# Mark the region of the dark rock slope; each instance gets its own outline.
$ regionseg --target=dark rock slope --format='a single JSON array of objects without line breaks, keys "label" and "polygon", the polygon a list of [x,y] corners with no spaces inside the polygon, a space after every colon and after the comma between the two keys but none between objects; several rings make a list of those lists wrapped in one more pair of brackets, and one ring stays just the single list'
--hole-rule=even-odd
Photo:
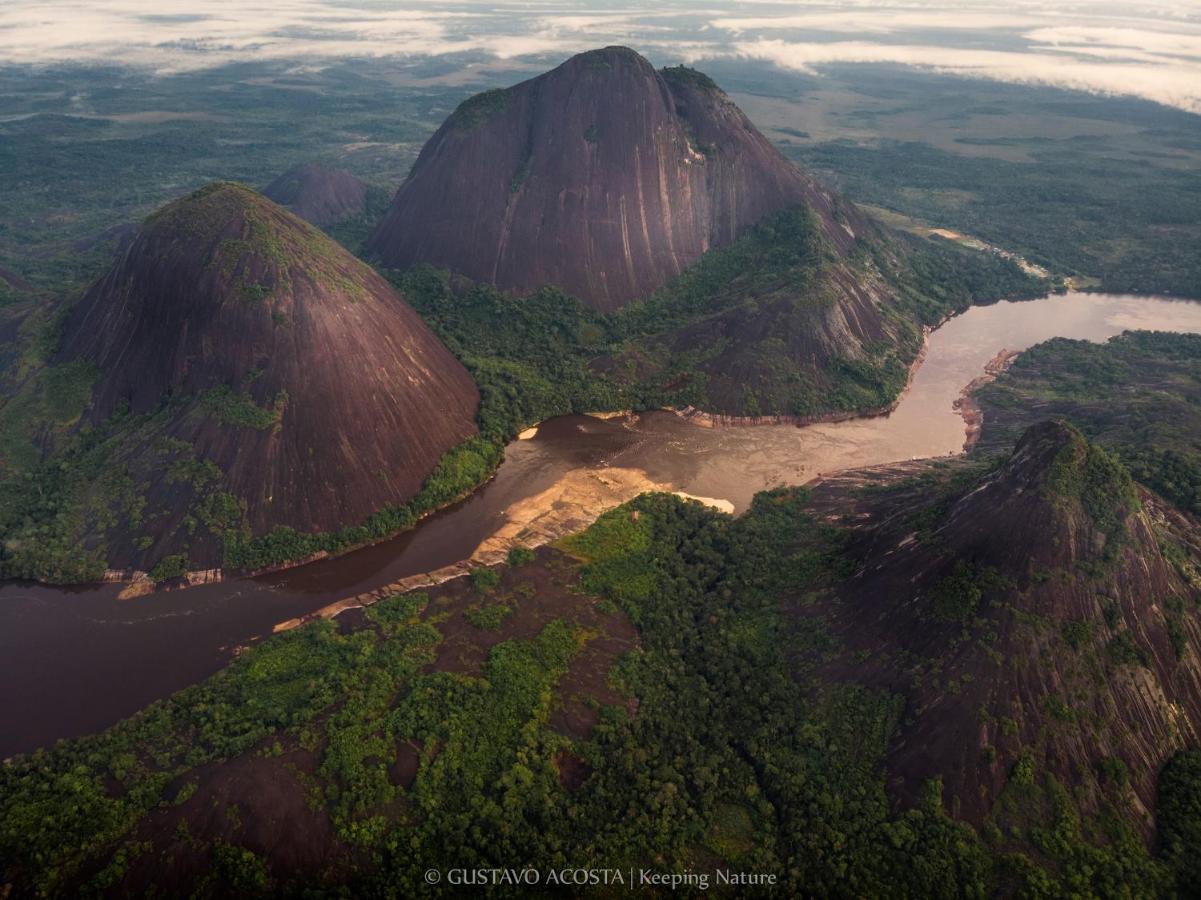
[{"label": "dark rock slope", "polygon": [[1027,429],[1008,461],[985,474],[970,469],[955,476],[931,475],[867,493],[846,490],[856,478],[842,475],[819,487],[814,496],[842,521],[856,525],[851,547],[859,567],[830,604],[819,604],[845,647],[831,668],[843,676],[902,693],[907,701],[904,722],[888,761],[897,794],[913,800],[929,779],[941,778],[947,809],[975,823],[993,821],[1004,830],[1038,812],[1048,796],[1034,791],[1048,776],[1074,788],[1073,798],[1083,811],[1098,811],[1105,797],[1133,810],[1145,832],[1150,831],[1157,773],[1173,752],[1201,740],[1201,590],[1192,564],[1201,535],[1196,522],[1134,485],[1120,464],[1065,423],[1046,422]]},{"label": "dark rock slope", "polygon": [[647,60],[627,48],[610,47],[577,55],[550,72],[507,89],[490,91],[466,100],[427,143],[367,248],[387,265],[402,268],[425,261],[520,293],[551,284],[605,312],[650,294],[713,248],[728,245],[751,225],[771,213],[796,205],[814,209],[831,244],[844,252],[852,246],[862,218],[851,206],[839,202],[781,156],[711,79],[686,67],[655,70]]},{"label": "dark rock slope", "polygon": [[186,488],[204,481],[196,466],[208,460],[221,471],[220,486],[242,502],[249,532],[258,535],[280,524],[311,533],[358,522],[385,505],[412,498],[444,452],[474,433],[478,395],[470,376],[386,281],[310,225],[246,187],[218,182],[156,212],[106,276],[94,285],[68,319],[59,361],[87,360],[99,371],[87,419],[97,424],[122,409],[146,418],[125,459],[144,481],[142,535],[127,533],[114,538],[109,558],[137,565],[186,548],[194,566],[219,562],[218,548],[205,544],[189,517]]},{"label": "dark rock slope", "polygon": [[328,168],[318,163],[305,163],[291,169],[277,178],[262,190],[265,196],[288,209],[300,217],[320,227],[331,225],[363,214],[366,208],[368,189],[366,184],[348,172]]}]

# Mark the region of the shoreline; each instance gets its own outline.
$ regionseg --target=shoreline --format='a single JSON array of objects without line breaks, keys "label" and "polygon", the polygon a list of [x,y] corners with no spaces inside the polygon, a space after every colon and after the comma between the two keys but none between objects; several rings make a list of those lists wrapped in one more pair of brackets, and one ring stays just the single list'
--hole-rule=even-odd
[{"label": "shoreline", "polygon": [[[697,501],[731,515],[734,506],[728,501],[718,498],[697,497],[650,480],[642,469],[575,470],[545,491],[516,503],[505,511],[506,523],[482,542],[469,558],[432,571],[402,578],[381,587],[334,601],[308,614],[276,623],[271,634],[288,631],[318,619],[333,619],[345,611],[367,607],[386,598],[424,587],[432,587],[469,574],[475,567],[496,565],[504,561],[509,551],[517,546],[535,549],[587,528],[608,511],[647,491],[661,491]],[[884,407],[857,413],[839,412],[807,417],[768,416],[764,417],[737,417],[706,413],[691,407],[662,409],[701,427],[745,427],[792,424],[796,427],[886,416],[896,409],[912,388],[915,376],[927,357],[930,335],[953,316],[947,316],[935,326],[923,326],[921,346],[909,366],[905,386],[894,401]],[[617,472],[639,473],[642,478],[637,490],[608,502],[589,504],[565,502],[562,495],[581,479],[594,478],[601,482],[610,481]],[[607,420],[637,414],[633,410],[586,412],[589,417]],[[515,522],[514,510],[531,506],[543,511],[531,520],[521,519]],[[540,423],[523,432],[529,439],[536,435]]]},{"label": "shoreline", "polygon": [[[297,560],[276,564],[253,571],[228,573],[222,568],[189,571],[178,579],[159,585],[151,580],[148,573],[142,570],[108,569],[99,584],[125,584],[117,599],[131,599],[153,593],[178,591],[197,586],[245,578],[253,578],[303,566],[320,560],[334,558],[389,540],[417,527],[423,520],[472,496],[488,484],[496,475],[495,469],[484,482],[444,505],[430,510],[418,518],[409,528],[378,540],[350,547],[336,554],[321,551]],[[883,417],[892,413],[910,391],[917,372],[926,359],[930,335],[955,315],[947,315],[935,325],[923,325],[921,345],[908,367],[906,384],[893,401],[885,406],[856,411],[837,411],[807,416],[774,415],[770,416],[742,417],[711,413],[691,407],[660,407],[661,411],[669,412],[699,427],[747,427],[765,425],[791,425],[797,427]],[[593,418],[607,420],[637,414],[633,409],[609,411],[591,411],[583,414]],[[534,438],[543,423],[539,422],[522,430],[513,440],[528,440]]]},{"label": "shoreline", "polygon": [[646,492],[668,492],[732,515],[733,503],[724,499],[699,497],[674,489],[672,485],[651,480],[646,471],[639,468],[608,467],[601,469],[579,469],[568,472],[557,482],[539,493],[515,502],[506,509],[504,523],[481,542],[467,559],[427,572],[405,577],[380,587],[336,600],[310,613],[278,623],[272,629],[272,634],[290,630],[317,619],[331,619],[348,610],[366,607],[389,597],[425,587],[432,587],[469,574],[474,568],[495,566],[506,561],[511,550],[517,547],[536,549],[583,530],[608,511]]},{"label": "shoreline", "polygon": [[927,325],[922,326],[922,340],[918,351],[908,367],[905,385],[893,401],[883,406],[855,411],[833,411],[805,416],[782,414],[755,416],[737,416],[715,413],[709,413],[691,406],[681,407],[664,407],[663,409],[699,427],[712,428],[732,428],[780,425],[790,425],[798,428],[821,424],[831,424],[859,419],[868,420],[887,416],[894,412],[911,390],[916,375],[927,357],[930,335],[955,316],[950,314],[933,326]]},{"label": "shoreline", "polygon": [[[959,443],[978,454],[983,444],[971,399],[1016,355],[1008,349],[1029,338],[1023,310],[1010,311],[1002,315],[1003,327],[954,327],[945,341],[930,328],[901,396],[910,403],[891,419],[845,425],[817,426],[809,431],[743,432],[695,431],[669,416],[644,429],[618,419],[602,431],[642,430],[682,442],[683,469],[661,459],[654,444],[631,453],[609,453],[610,447],[623,448],[640,438],[620,435],[613,442],[574,448],[574,431],[599,432],[584,419],[549,424],[538,437],[545,447],[513,445],[508,459],[519,464],[495,475],[502,487],[493,486],[480,507],[455,507],[444,518],[425,523],[425,533],[435,536],[437,553],[400,556],[407,539],[369,551],[361,564],[356,558],[296,570],[292,578],[269,577],[253,581],[229,579],[223,587],[214,571],[191,573],[211,584],[195,596],[144,597],[131,603],[132,617],[114,600],[121,583],[88,596],[74,597],[79,588],[51,585],[46,600],[32,593],[38,582],[12,579],[13,599],[38,611],[62,602],[73,619],[117,622],[139,628],[97,629],[77,637],[52,616],[45,616],[50,631],[67,633],[67,642],[81,641],[82,655],[122,673],[126,664],[108,654],[110,642],[129,642],[130,660],[167,658],[164,674],[197,661],[205,672],[218,670],[236,654],[258,645],[276,632],[292,629],[319,618],[337,626],[341,612],[371,605],[406,590],[429,591],[432,597],[456,588],[437,586],[468,574],[476,564],[493,564],[504,558],[497,537],[534,548],[551,543],[561,534],[580,530],[608,508],[624,501],[615,484],[609,499],[594,498],[595,507],[584,517],[560,505],[554,518],[555,498],[538,496],[549,482],[561,490],[560,481],[571,471],[587,477],[607,466],[630,466],[624,472],[632,479],[634,466],[642,466],[655,477],[700,493],[747,502],[761,475],[765,484],[809,485],[816,491],[824,482],[852,476],[855,469],[883,472],[919,466],[934,452],[950,466],[967,462]],[[711,478],[693,478],[687,465],[692,443],[701,451],[714,447],[725,456],[712,458]],[[1195,308],[1177,313],[1164,307],[1161,320],[1173,330],[1201,330],[1201,316]],[[927,409],[938,408],[939,428],[932,441],[914,429],[907,411],[918,409],[918,429]],[[1037,326],[1036,332],[1073,335],[1079,328],[1077,310],[1065,310],[1068,331],[1055,331],[1056,320]],[[745,477],[740,472],[743,448],[772,455]],[[894,424],[913,440],[902,445],[878,439],[880,434],[891,435]],[[13,684],[36,697],[43,693],[24,674],[14,677]],[[226,636],[214,642],[205,638],[212,632],[203,617],[213,617]],[[632,493],[662,489],[658,484],[623,481]],[[149,676],[148,688],[174,677],[156,672]],[[1114,309],[1138,311],[1133,298],[1126,297]],[[1098,314],[1108,316],[1114,298],[1103,297]],[[525,499],[529,516],[509,515]],[[545,454],[555,468],[545,469],[537,462]],[[85,680],[80,687],[98,694],[101,690]],[[812,466],[808,449],[812,441],[818,457]],[[913,448],[896,463],[883,462]],[[1121,325],[1105,319],[1105,332]],[[535,483],[523,473],[542,472]],[[113,637],[126,632],[150,637]],[[178,617],[196,614],[191,625]],[[986,350],[1007,347],[988,358]],[[475,510],[486,509],[487,517],[481,520]],[[1104,341],[1103,336],[1076,340]],[[849,440],[843,453],[842,434]],[[1081,304],[1094,297],[1076,297]],[[364,612],[349,615],[356,621]]]},{"label": "shoreline", "polygon": [[952,408],[959,413],[965,424],[965,438],[961,453],[966,455],[975,447],[982,433],[983,425],[983,411],[975,397],[975,393],[984,386],[994,381],[1009,368],[1022,351],[1014,351],[1003,349],[985,364],[984,374],[976,377],[965,386],[952,404]]},{"label": "shoreline", "polygon": [[296,568],[325,559],[334,559],[391,540],[416,528],[422,521],[471,497],[492,481],[504,460],[502,455],[501,462],[479,484],[444,504],[430,509],[423,513],[409,526],[379,539],[349,546],[336,553],[320,550],[305,557],[274,564],[250,571],[229,573],[223,568],[188,571],[178,578],[160,585],[149,578],[149,574],[143,570],[120,569],[107,569],[101,580],[93,585],[118,584],[127,585],[117,594],[117,599],[130,599],[158,592],[167,593],[185,590],[192,587],[241,579],[250,579]]}]

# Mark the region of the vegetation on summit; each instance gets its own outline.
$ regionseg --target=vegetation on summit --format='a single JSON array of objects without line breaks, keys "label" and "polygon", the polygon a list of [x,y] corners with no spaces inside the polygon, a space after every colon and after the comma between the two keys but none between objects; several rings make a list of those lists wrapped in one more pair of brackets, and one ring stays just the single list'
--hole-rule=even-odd
[{"label": "vegetation on summit", "polygon": [[[671,352],[675,336],[727,314],[743,321],[768,301],[798,310],[797,334],[805,332],[807,318],[829,308],[830,258],[808,215],[790,210],[758,225],[728,249],[716,251],[653,297],[606,317],[549,287],[519,300],[484,285],[468,285],[431,270],[418,268],[397,278],[402,294],[469,370],[480,392],[479,435],[457,447],[438,463],[412,498],[317,532],[277,521],[248,530],[245,490],[223,488],[211,468],[196,469],[204,479],[173,477],[196,498],[180,519],[199,536],[191,540],[191,568],[220,565],[232,570],[252,570],[322,552],[335,553],[411,526],[423,513],[461,497],[487,478],[503,458],[503,445],[530,424],[569,412],[688,405],[735,414],[779,413],[810,416],[878,408],[892,403],[906,383],[909,364],[920,346],[920,328],[977,302],[1040,290],[1010,262],[939,245],[877,244],[878,265],[900,266],[900,297],[886,315],[903,338],[897,348],[868,346],[862,359],[833,358],[824,370],[797,370],[789,345],[746,343],[756,360],[735,385],[722,378],[719,352],[729,339],[688,337],[689,352]],[[140,529],[147,488],[126,448],[141,445],[138,435],[167,429],[180,401],[158,409],[158,395],[144,397],[142,409],[94,423],[87,438],[72,438],[45,462],[29,440],[57,416],[69,426],[85,409],[92,376],[84,362],[69,362],[46,370],[22,389],[34,400],[6,404],[6,459],[26,461],[0,485],[0,513],[14,538],[0,558],[5,574],[59,581],[95,579],[108,567],[103,549],[77,554],[81,535],[99,529]],[[199,194],[195,222],[175,208],[156,217],[156,232],[173,248],[189,241],[216,242],[213,270],[236,286],[232,309],[266,318],[273,341],[292,327],[293,310],[270,299],[303,275],[337,288],[349,278],[338,262],[340,249],[314,231],[299,242],[275,234],[275,218],[253,214],[247,238],[216,238],[236,195],[212,189]],[[293,408],[306,408],[295,390],[263,379],[257,370],[234,373],[236,385],[221,382],[203,391],[198,410],[214,423],[273,435]],[[149,568],[160,557],[190,551],[154,543],[130,552],[150,552]],[[122,373],[125,384],[110,399],[157,382]],[[52,412],[39,400],[48,378],[56,404]],[[170,443],[159,455],[175,464],[179,451]],[[182,458],[213,462],[207,454],[188,451]],[[262,286],[262,296],[250,296],[245,285]],[[361,287],[348,294],[351,303],[366,295]],[[251,260],[271,262],[263,272]],[[80,460],[64,471],[61,461]]]},{"label": "vegetation on summit", "polygon": [[[677,872],[727,866],[777,875],[782,895],[1166,897],[1200,894],[1201,792],[1197,514],[1201,514],[1201,337],[1135,333],[1101,345],[1057,340],[1031,350],[981,395],[985,428],[975,459],[914,465],[908,480],[861,474],[762,495],[736,520],[667,495],[645,495],[553,549],[512,551],[507,565],[284,634],[246,651],[225,670],[98,735],[62,743],[0,766],[0,894],[61,896],[142,892],[204,896],[429,894],[428,866],[650,866]],[[425,266],[393,277],[479,386],[479,410],[462,375],[460,434],[441,442],[405,490],[371,513],[340,508],[332,524],[252,518],[274,488],[259,474],[235,487],[240,459],[261,465],[299,416],[345,409],[372,427],[345,385],[310,394],[274,368],[315,315],[367,316],[382,282],[336,246],[362,247],[411,155],[463,91],[431,84],[401,96],[365,62],[313,72],[192,73],[135,85],[105,72],[24,75],[11,96],[22,106],[0,124],[5,222],[0,238],[0,577],[95,581],[117,554],[165,583],[202,564],[249,570],[377,540],[472,490],[497,468],[506,442],[527,425],[563,412],[689,404],[725,414],[817,417],[886,407],[899,394],[925,328],[974,303],[1044,291],[1009,261],[878,231],[838,206],[785,206],[613,312],[603,313],[549,286],[520,299]],[[920,106],[905,78],[859,84],[873,108],[844,116],[854,140],[782,126],[792,156],[834,173],[854,197],[967,231],[1108,288],[1197,294],[1196,126],[1173,114],[1114,100],[1112,118],[1088,98],[1067,99],[1087,122],[1131,129],[1093,137],[962,139],[961,150],[869,138]],[[115,387],[103,356],[60,351],[84,337],[126,330],[69,320],[64,302],[114,246],[141,252],[121,223],[217,170],[258,185],[318,148],[373,180],[360,213],[320,231],[294,225],[246,189],[218,184],[149,220],[182,277],[154,288],[164,297],[209,285],[233,313],[200,346],[254,345],[214,377],[193,381],[136,371]],[[678,133],[691,168],[718,167],[724,149],[695,110],[734,105],[704,73],[678,66],[657,74],[691,114]],[[535,164],[522,130],[503,164],[484,153],[488,187],[506,207],[537,195],[553,173]],[[615,103],[612,121],[587,112],[561,129],[574,154],[605,159],[633,104]],[[491,90],[462,102],[445,129],[464,141],[504,122],[517,94]],[[198,111],[162,127],[75,115],[81,78],[101,113],[122,114],[125,102]],[[952,136],[969,120],[1010,114],[955,83],[961,105],[933,102]],[[598,80],[634,62],[629,51],[586,55],[583,77]],[[199,267],[172,253],[202,244],[212,249]],[[1042,114],[1057,121],[1066,101],[1040,95]],[[131,271],[119,270],[107,286],[123,301]],[[338,357],[373,366],[362,346],[349,346]],[[135,343],[158,352],[173,343],[151,333]],[[362,494],[381,496],[381,464]],[[313,281],[329,290],[298,306]],[[747,98],[775,96],[743,81]]]},{"label": "vegetation on summit", "polygon": [[[402,393],[383,374],[409,365],[389,350],[409,343],[378,323],[383,283],[328,237],[246,188],[217,182],[153,214],[116,265],[66,318],[61,350],[44,355],[52,365],[44,374],[17,374],[3,414],[13,424],[3,452],[0,518],[8,527],[0,573],[63,581],[97,577],[108,566],[149,570],[168,557],[194,568],[254,569],[345,549],[409,526],[426,511],[468,493],[500,464],[504,443],[529,424],[563,412],[690,405],[726,415],[816,417],[878,410],[891,404],[903,389],[924,328],[974,303],[1043,289],[1007,261],[887,236],[782,158],[727,99],[714,107],[714,84],[685,67],[659,73],[633,51],[606,47],[548,74],[539,102],[576,109],[580,103],[552,94],[564,85],[620,84],[628,94],[675,92],[678,107],[661,111],[718,171],[730,158],[753,159],[761,178],[731,197],[714,188],[714,217],[728,205],[733,231],[711,236],[718,249],[654,274],[644,286],[650,294],[609,315],[595,312],[548,286],[521,300],[417,268],[400,277],[406,295],[466,366],[480,389],[479,438],[469,436],[467,376],[444,354],[422,366],[439,385]],[[309,166],[291,170],[271,185],[279,197],[318,218],[367,205],[373,194],[349,175]],[[409,453],[399,460],[375,433],[339,443],[302,436],[363,428],[381,415],[409,435],[414,421],[439,423],[437,439],[401,441]],[[451,119],[450,134],[503,120],[529,84],[468,100]],[[588,120],[587,162],[627,153],[636,138],[610,121]],[[198,364],[185,360],[161,334],[167,318],[205,348]],[[314,345],[328,358],[363,359],[375,387],[359,384],[338,365],[302,357]],[[396,297],[402,329],[436,356],[432,338]],[[524,197],[541,179],[576,176],[536,169],[523,157],[519,187]],[[352,244],[361,241],[366,225],[354,217],[329,227]],[[353,419],[346,429],[318,419],[326,406]],[[183,297],[160,318],[148,297]],[[432,394],[441,397],[449,418],[421,405]],[[600,165],[597,176],[620,181],[628,173]],[[73,454],[88,459],[84,469],[59,469]],[[294,470],[278,480],[269,474],[286,459]],[[326,484],[330,471],[355,473],[353,478]],[[342,355],[330,349],[334,331],[346,345]],[[57,325],[45,329],[50,346],[59,343]],[[395,401],[368,408],[367,396]],[[497,180],[491,158],[482,176]],[[233,432],[245,446],[233,455]]]}]

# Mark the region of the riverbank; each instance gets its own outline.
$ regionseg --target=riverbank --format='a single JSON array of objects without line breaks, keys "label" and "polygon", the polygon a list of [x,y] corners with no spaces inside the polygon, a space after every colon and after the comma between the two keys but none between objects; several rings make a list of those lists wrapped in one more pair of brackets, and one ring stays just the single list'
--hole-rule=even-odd
[{"label": "riverbank", "polygon": [[291,618],[274,626],[273,633],[290,630],[314,619],[330,619],[348,610],[369,606],[391,596],[426,587],[432,587],[469,574],[476,567],[498,565],[506,560],[510,551],[518,547],[534,549],[584,530],[605,512],[646,492],[669,492],[731,514],[734,506],[729,500],[694,496],[674,489],[671,485],[654,481],[642,469],[607,467],[599,470],[572,470],[549,488],[515,503],[505,510],[503,525],[478,545],[468,559],[428,572],[400,579],[378,588],[340,599],[304,616]]},{"label": "riverbank", "polygon": [[[424,519],[472,496],[491,481],[504,458],[502,452],[501,461],[483,482],[444,505],[427,510],[411,525],[402,531],[371,541],[346,547],[335,555],[323,550],[292,561],[285,561],[255,570],[229,572],[222,568],[189,571],[177,579],[160,583],[153,581],[147,572],[140,570],[107,570],[102,582],[125,584],[118,597],[129,599],[157,592],[176,591],[233,579],[252,578],[300,567],[317,561],[345,555],[386,541],[419,526]],[[743,417],[711,413],[692,407],[666,407],[665,410],[698,427],[707,428],[746,427],[764,425],[791,425],[799,428],[817,424],[829,424],[882,417],[893,413],[908,394],[928,352],[930,335],[955,316],[950,314],[932,326],[923,326],[921,345],[908,367],[905,385],[892,402],[882,407],[799,416],[782,415]],[[638,415],[633,409],[591,411],[584,414],[601,422]],[[525,441],[536,439],[542,422],[520,431],[514,440]],[[598,511],[580,527],[585,527],[606,510],[627,500],[620,500]],[[726,501],[718,499],[713,505],[722,510]]]},{"label": "riverbank", "polygon": [[880,407],[858,410],[838,411],[802,416],[780,414],[759,416],[737,416],[709,413],[691,406],[682,407],[666,407],[667,410],[695,425],[706,428],[747,427],[766,425],[791,425],[799,428],[820,424],[832,424],[861,419],[869,419],[887,416],[896,410],[910,391],[917,373],[925,360],[928,351],[930,335],[955,316],[947,315],[934,326],[923,326],[922,343],[916,355],[908,366],[906,384],[891,403]]},{"label": "riverbank", "polygon": [[964,421],[966,431],[962,452],[966,454],[974,448],[980,437],[983,427],[983,411],[974,395],[981,387],[994,381],[1010,367],[1015,359],[1020,355],[1020,351],[1002,350],[985,365],[985,372],[967,384],[953,404],[953,408],[960,414]]},{"label": "riverbank", "polygon": [[[347,546],[333,553],[323,549],[292,560],[286,560],[251,570],[239,570],[230,572],[223,568],[187,571],[182,576],[163,582],[155,582],[146,571],[133,569],[107,569],[100,584],[124,584],[118,599],[131,599],[153,593],[177,591],[239,579],[250,579],[298,568],[323,560],[336,558],[389,541],[420,526],[423,521],[470,498],[492,481],[504,460],[503,450],[499,459],[492,467],[487,476],[472,487],[444,503],[430,507],[418,515],[412,523],[406,527],[378,538]],[[531,438],[538,431],[536,426],[521,433]]]},{"label": "riverbank", "polygon": [[[504,511],[505,523],[477,547],[468,559],[429,572],[403,578],[374,589],[345,597],[304,616],[291,618],[274,626],[273,633],[290,630],[317,619],[331,619],[346,611],[369,606],[391,596],[426,587],[432,587],[469,574],[476,567],[500,564],[514,547],[536,548],[586,529],[604,513],[646,492],[668,492],[733,515],[736,507],[727,499],[696,496],[676,489],[672,484],[652,480],[643,469],[607,467],[593,470],[572,470],[551,487],[516,503]],[[766,425],[791,425],[799,427],[889,416],[909,394],[928,352],[930,335],[952,317],[948,316],[936,325],[923,327],[922,343],[908,370],[906,385],[893,402],[879,409],[804,417],[740,417],[711,414],[689,407],[664,410],[700,428],[733,428]],[[639,413],[631,410],[590,412],[585,415],[600,421],[635,418]],[[518,440],[530,440],[537,436],[539,425],[518,434]]]}]

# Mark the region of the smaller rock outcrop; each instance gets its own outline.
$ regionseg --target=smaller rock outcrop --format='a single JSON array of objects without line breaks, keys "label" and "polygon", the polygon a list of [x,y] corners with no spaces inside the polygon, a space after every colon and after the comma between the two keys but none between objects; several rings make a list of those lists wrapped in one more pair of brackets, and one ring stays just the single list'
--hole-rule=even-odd
[{"label": "smaller rock outcrop", "polygon": [[1201,741],[1201,590],[1188,562],[1201,540],[1198,524],[1134,483],[1120,462],[1064,422],[1046,422],[1029,427],[1005,462],[981,475],[972,472],[884,489],[860,509],[852,544],[858,572],[835,590],[839,599],[825,610],[846,647],[832,667],[839,675],[902,694],[907,699],[904,720],[888,759],[897,794],[913,801],[931,779],[940,779],[947,809],[975,824],[995,820],[1003,826],[1015,810],[1002,808],[1007,786],[1047,775],[1076,788],[1073,797],[1083,811],[1096,811],[1106,790],[1126,790],[1145,833],[1150,833],[1157,772],[1174,751]]},{"label": "smaller rock outcrop", "polygon": [[326,227],[363,214],[367,207],[368,186],[349,172],[329,168],[319,163],[312,162],[299,165],[282,174],[262,190],[264,195],[302,218],[319,227]]}]

